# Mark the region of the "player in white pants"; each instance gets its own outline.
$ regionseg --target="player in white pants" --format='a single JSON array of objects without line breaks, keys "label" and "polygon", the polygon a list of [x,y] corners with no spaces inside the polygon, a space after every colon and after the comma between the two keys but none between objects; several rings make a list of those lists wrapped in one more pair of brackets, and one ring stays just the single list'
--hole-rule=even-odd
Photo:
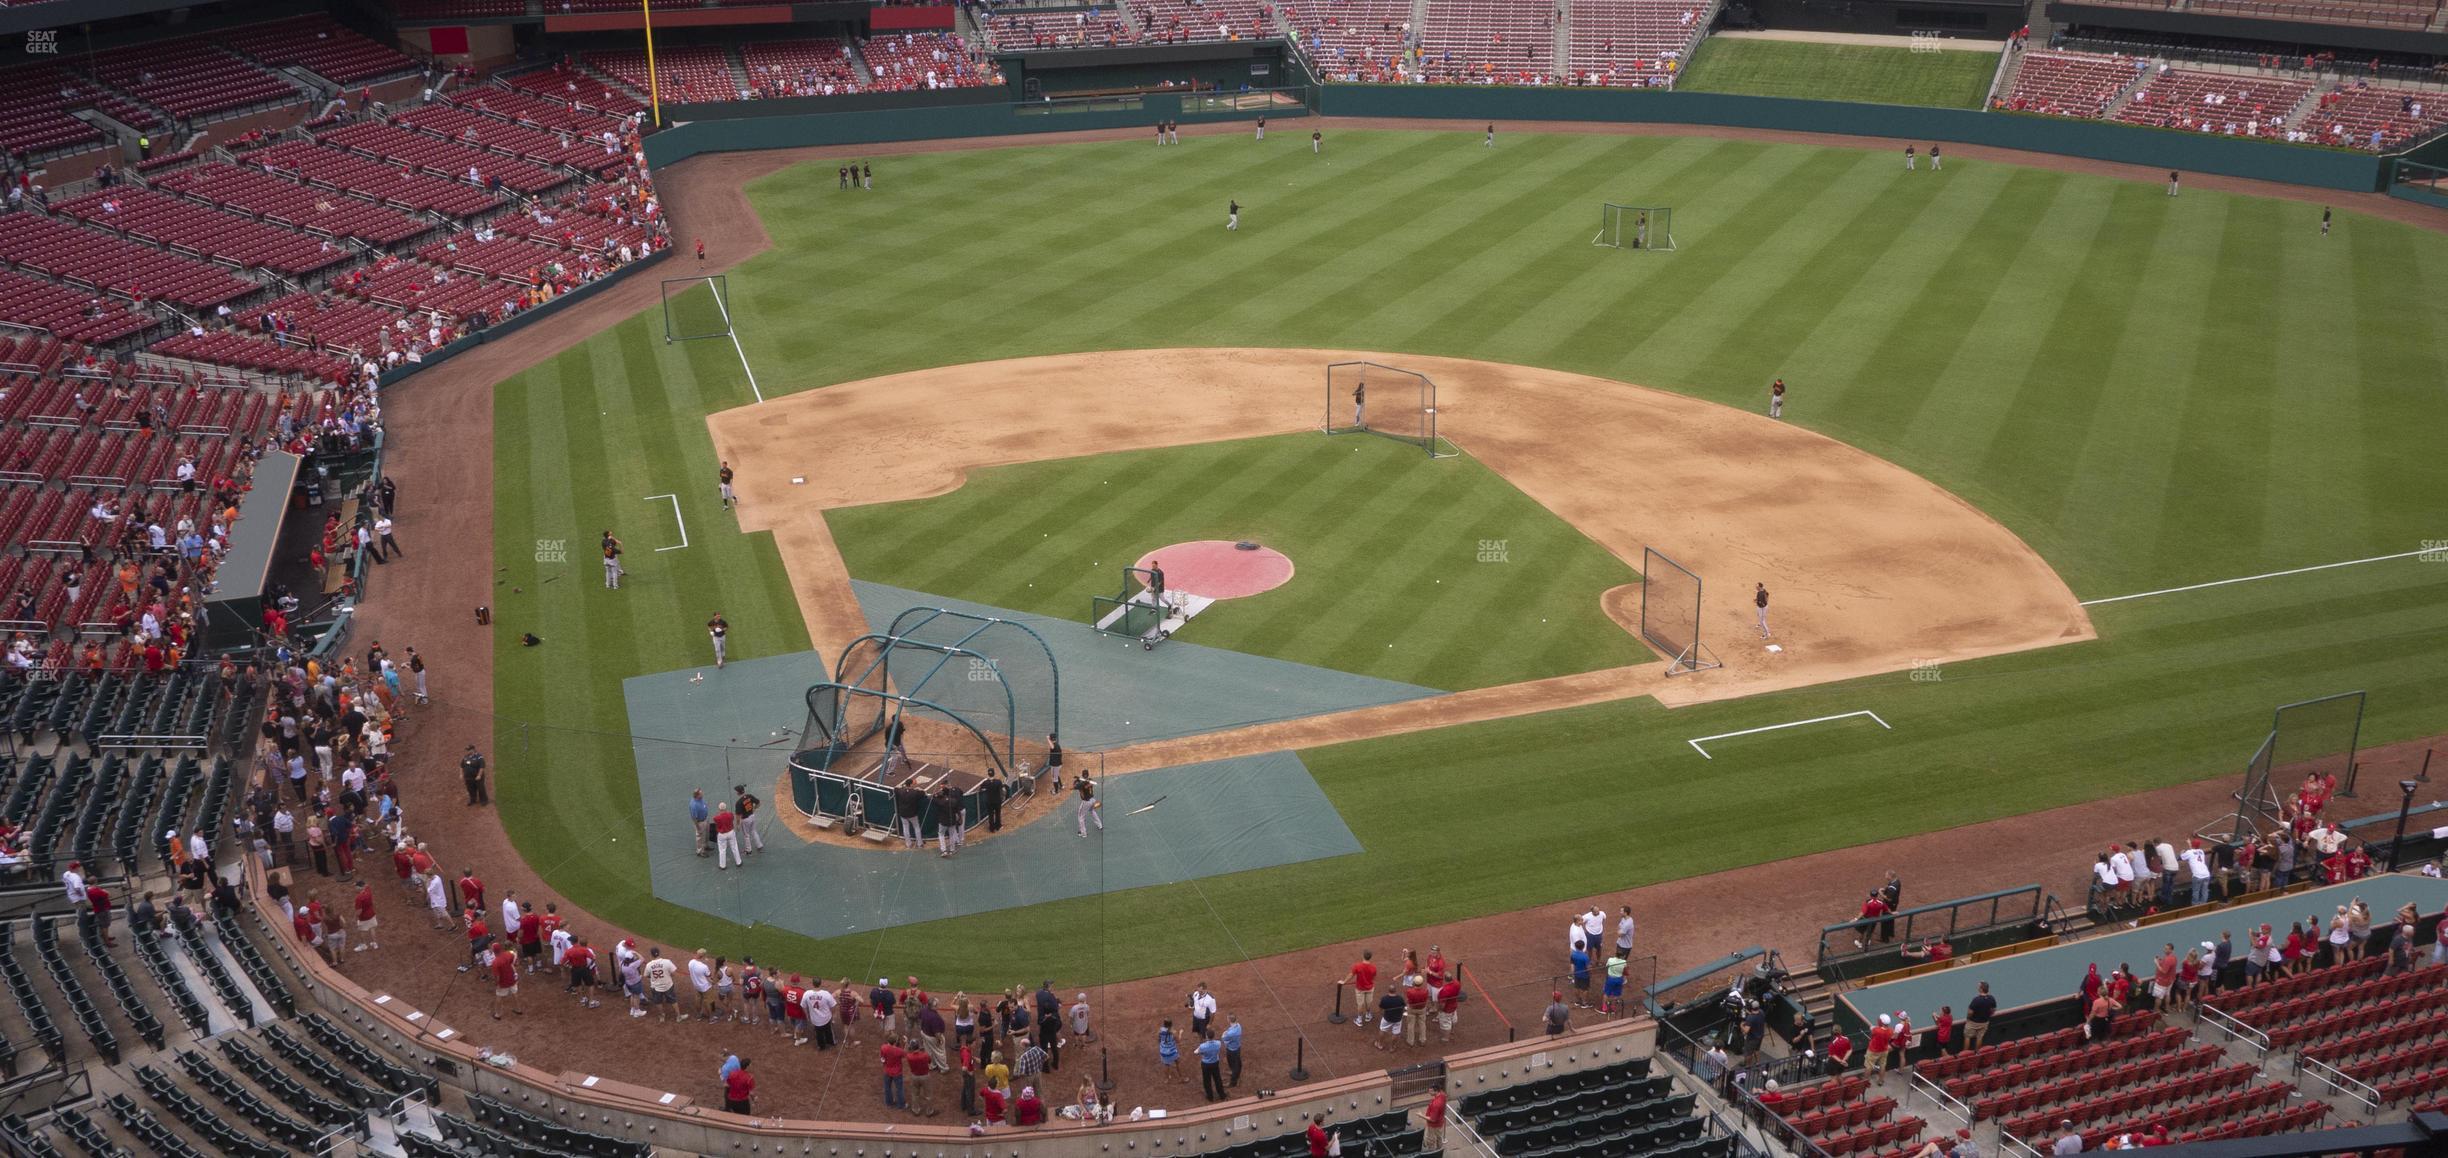
[{"label": "player in white pants", "polygon": [[1763,582],[1756,585],[1754,601],[1757,612],[1758,629],[1763,638],[1769,638],[1771,634],[1768,621],[1769,594]]},{"label": "player in white pants", "polygon": [[1078,799],[1076,817],[1079,834],[1083,839],[1087,838],[1089,825],[1092,821],[1098,830],[1102,832],[1101,805],[1096,798],[1094,785],[1090,779],[1083,775],[1076,778],[1074,784]]},{"label": "player in white pants", "polygon": [[1238,226],[1239,207],[1236,200],[1228,202],[1228,230],[1237,230]]}]

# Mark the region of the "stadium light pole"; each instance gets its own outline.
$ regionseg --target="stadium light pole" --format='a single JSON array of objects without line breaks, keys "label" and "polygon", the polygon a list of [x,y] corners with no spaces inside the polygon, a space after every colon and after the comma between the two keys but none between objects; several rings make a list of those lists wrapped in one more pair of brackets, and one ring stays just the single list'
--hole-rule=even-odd
[{"label": "stadium light pole", "polygon": [[2409,818],[2412,797],[2420,786],[2418,780],[2408,779],[2398,782],[2402,795],[2400,811],[2397,818],[2395,834],[2391,843],[2387,871],[2394,872],[2399,868],[2401,849]]}]

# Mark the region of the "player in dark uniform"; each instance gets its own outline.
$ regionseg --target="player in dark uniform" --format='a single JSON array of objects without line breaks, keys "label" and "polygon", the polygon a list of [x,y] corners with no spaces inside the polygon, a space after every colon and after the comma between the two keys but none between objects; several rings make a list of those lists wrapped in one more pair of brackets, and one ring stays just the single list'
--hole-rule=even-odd
[{"label": "player in dark uniform", "polygon": [[1769,593],[1762,582],[1756,585],[1754,601],[1757,612],[1757,619],[1759,631],[1764,639],[1770,637],[1768,622]]},{"label": "player in dark uniform", "polygon": [[1361,429],[1366,429],[1365,412],[1365,381],[1363,380],[1355,384],[1352,394],[1355,415],[1354,422],[1355,426]]},{"label": "player in dark uniform", "polygon": [[2328,207],[2324,207],[2321,217],[2320,230],[2320,235],[2324,237],[2329,235],[2331,227],[2331,211]]},{"label": "player in dark uniform", "polygon": [[1783,403],[1786,391],[1786,386],[1782,379],[1778,378],[1772,384],[1768,415],[1773,419],[1781,419]]},{"label": "player in dark uniform", "polygon": [[722,507],[730,510],[736,498],[733,484],[735,473],[725,460],[720,465],[718,473],[718,486]]},{"label": "player in dark uniform", "polygon": [[1240,208],[1236,200],[1229,200],[1228,205],[1228,230],[1237,230]]},{"label": "player in dark uniform", "polygon": [[862,165],[861,188],[871,190],[873,177],[872,162]]},{"label": "player in dark uniform", "polygon": [[840,189],[847,190],[850,186],[849,178],[850,170],[846,164],[837,168],[837,176]]},{"label": "player in dark uniform", "polygon": [[1260,141],[1264,140],[1266,121],[1265,117],[1261,116],[1256,121],[1256,129],[1255,140]]}]

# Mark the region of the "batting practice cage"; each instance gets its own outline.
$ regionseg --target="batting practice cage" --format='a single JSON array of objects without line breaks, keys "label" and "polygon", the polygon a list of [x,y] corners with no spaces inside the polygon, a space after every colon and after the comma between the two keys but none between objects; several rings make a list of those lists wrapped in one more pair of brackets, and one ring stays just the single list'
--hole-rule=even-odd
[{"label": "batting practice cage", "polygon": [[1093,596],[1089,622],[1101,633],[1137,639],[1151,645],[1163,637],[1163,626],[1170,612],[1152,593],[1153,572],[1145,568],[1129,567],[1123,569],[1122,584],[1116,596]]},{"label": "batting practice cage", "polygon": [[1601,227],[1592,244],[1622,249],[1673,251],[1675,244],[1671,229],[1672,208],[1668,207],[1619,205],[1608,202],[1602,206]]},{"label": "batting practice cage", "polygon": [[964,828],[985,816],[979,789],[990,778],[1004,779],[1008,796],[1035,791],[1047,736],[1059,733],[1059,676],[1052,651],[1036,632],[1017,622],[934,608],[911,608],[885,630],[853,640],[835,666],[833,679],[810,687],[800,749],[790,759],[794,803],[820,826],[891,827],[894,790],[908,783],[932,793],[940,782],[950,781],[964,801]]},{"label": "batting practice cage", "polygon": [[1326,369],[1325,418],[1323,430],[1330,435],[1357,432],[1369,433],[1417,445],[1436,458],[1454,457],[1460,453],[1437,436],[1437,385],[1425,374],[1367,361],[1333,362]]},{"label": "batting practice cage", "polygon": [[731,337],[733,330],[727,295],[727,281],[724,274],[662,280],[661,286],[666,342]]},{"label": "batting practice cage", "polygon": [[2223,841],[2238,841],[2248,832],[2263,833],[2284,825],[2284,803],[2308,775],[2336,777],[2339,796],[2355,796],[2356,755],[2366,692],[2354,691],[2283,705],[2274,712],[2272,726],[2247,766],[2234,812],[2196,835]]},{"label": "batting practice cage", "polygon": [[1654,548],[1644,547],[1641,594],[1640,631],[1643,638],[1669,659],[1668,676],[1718,668],[1720,664],[1701,642],[1702,581],[1696,574]]}]

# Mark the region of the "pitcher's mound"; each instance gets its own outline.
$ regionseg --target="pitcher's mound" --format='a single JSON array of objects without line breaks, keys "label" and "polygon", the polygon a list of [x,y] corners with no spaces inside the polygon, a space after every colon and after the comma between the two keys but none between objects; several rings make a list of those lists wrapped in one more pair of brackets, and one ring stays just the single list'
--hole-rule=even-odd
[{"label": "pitcher's mound", "polygon": [[1266,547],[1242,551],[1233,540],[1205,540],[1174,544],[1143,555],[1134,565],[1143,569],[1161,561],[1166,589],[1218,600],[1254,595],[1282,585],[1292,577],[1295,568],[1288,556]]}]

